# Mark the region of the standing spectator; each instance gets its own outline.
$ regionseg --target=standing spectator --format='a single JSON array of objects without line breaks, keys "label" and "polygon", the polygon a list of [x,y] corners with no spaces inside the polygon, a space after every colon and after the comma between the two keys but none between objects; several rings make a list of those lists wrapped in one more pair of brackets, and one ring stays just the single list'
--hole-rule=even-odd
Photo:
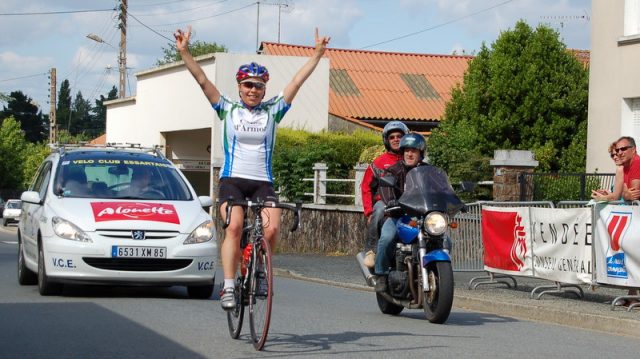
[{"label": "standing spectator", "polygon": [[365,254],[364,263],[368,268],[373,268],[375,264],[375,250],[384,218],[385,203],[380,201],[379,186],[378,180],[382,173],[392,165],[401,160],[400,145],[401,138],[409,132],[408,127],[403,123],[399,121],[393,121],[386,124],[382,132],[382,138],[385,149],[384,153],[374,159],[371,164],[367,167],[361,185],[361,194],[363,205],[364,214],[367,219],[367,227],[365,243]]},{"label": "standing spectator", "polygon": [[616,201],[621,199],[623,190],[624,182],[624,178],[623,167],[620,160],[620,157],[616,151],[617,142],[613,142],[609,147],[608,151],[610,156],[615,163],[616,167],[613,189],[612,187],[611,191],[605,189],[601,189],[592,191],[592,198],[597,201]]},{"label": "standing spectator", "polygon": [[626,136],[622,136],[616,143],[615,153],[618,156],[620,164],[623,168],[624,187],[623,194],[624,199],[628,201],[640,199],[640,157],[637,153],[635,141],[632,137]]},{"label": "standing spectator", "polygon": [[[624,136],[619,138],[616,144],[615,152],[619,158],[619,161],[623,169],[624,182],[623,197],[627,201],[640,199],[640,157],[637,153],[635,140],[629,136]],[[638,295],[637,289],[629,289],[628,295]],[[621,304],[626,306],[637,301],[633,300],[625,300]]]},{"label": "standing spectator", "polygon": [[[315,52],[279,94],[267,101],[263,101],[269,76],[268,70],[263,66],[254,62],[240,66],[236,74],[240,101],[233,101],[219,92],[218,88],[209,80],[201,67],[190,54],[188,46],[191,34],[191,26],[185,31],[179,29],[174,33],[176,47],[189,71],[218,115],[219,119],[223,122],[222,139],[224,162],[220,175],[219,198],[221,202],[220,213],[225,221],[227,200],[231,198],[242,199],[276,199],[273,181],[271,158],[275,143],[275,128],[289,109],[294,98],[303,84],[315,69],[323,55],[329,42],[329,37],[319,36],[317,27],[315,31]],[[244,211],[238,206],[231,213],[230,224],[225,230],[221,251],[224,280],[221,302],[222,309],[231,310],[236,306],[234,290],[236,273],[240,257],[240,240],[243,228]],[[265,208],[262,213],[265,236],[274,250],[280,222],[280,208]]]}]

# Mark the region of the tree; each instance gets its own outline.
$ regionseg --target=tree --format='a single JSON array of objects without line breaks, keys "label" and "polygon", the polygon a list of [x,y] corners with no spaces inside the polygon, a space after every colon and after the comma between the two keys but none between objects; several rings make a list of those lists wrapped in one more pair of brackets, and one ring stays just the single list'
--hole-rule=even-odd
[{"label": "tree", "polygon": [[7,104],[0,115],[0,123],[6,118],[12,117],[19,122],[21,128],[24,132],[28,142],[39,142],[48,137],[48,124],[38,106],[34,104],[32,99],[20,91],[13,91],[7,99]]},{"label": "tree", "polygon": [[23,161],[24,163],[23,153],[27,145],[24,135],[19,123],[12,117],[7,117],[2,123],[0,127],[0,188],[5,189],[19,189],[23,181]]},{"label": "tree", "polygon": [[93,118],[92,114],[92,108],[91,104],[89,100],[85,100],[81,92],[82,91],[78,91],[73,101],[71,113],[68,125],[68,129],[71,134],[76,135],[84,132],[92,128],[93,126],[92,122]]},{"label": "tree", "polygon": [[106,98],[102,95],[100,95],[100,98],[95,100],[95,105],[93,108],[93,121],[91,129],[87,133],[93,138],[97,137],[106,132],[106,106],[104,106],[104,101],[112,100],[117,98],[117,90],[114,85],[108,93]]},{"label": "tree", "polygon": [[59,129],[67,129],[69,124],[71,111],[71,92],[70,85],[69,81],[66,79],[61,82],[59,93],[58,91],[58,101],[56,109],[56,114],[57,124],[59,127]]},{"label": "tree", "polygon": [[47,156],[51,153],[51,149],[43,143],[27,143],[24,150],[23,157],[22,188],[28,188],[34,177],[37,170]]},{"label": "tree", "polygon": [[[228,50],[226,46],[215,43],[209,43],[198,40],[189,45],[189,49],[191,53],[194,57],[202,55],[207,54],[218,52],[227,52]],[[157,66],[163,65],[175,62],[182,60],[181,56],[177,50],[174,44],[169,43],[167,48],[161,48],[164,54],[163,58],[156,61]]]},{"label": "tree", "polygon": [[532,150],[539,162],[538,171],[554,171],[575,172],[584,170],[586,154],[586,133],[588,86],[588,71],[566,48],[555,31],[541,24],[534,32],[524,21],[519,21],[513,30],[503,32],[489,49],[483,44],[477,56],[472,60],[464,77],[463,84],[452,91],[452,98],[446,107],[442,122],[433,132],[429,140],[429,157],[434,164],[442,167],[450,173],[453,181],[486,179],[491,173],[488,162],[496,149]]}]

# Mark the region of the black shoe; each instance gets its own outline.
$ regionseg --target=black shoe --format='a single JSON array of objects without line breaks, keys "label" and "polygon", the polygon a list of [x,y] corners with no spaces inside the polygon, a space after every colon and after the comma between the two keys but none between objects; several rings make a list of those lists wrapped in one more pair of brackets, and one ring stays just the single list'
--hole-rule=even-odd
[{"label": "black shoe", "polygon": [[375,291],[378,292],[386,292],[387,290],[387,276],[385,275],[379,275],[376,280]]}]

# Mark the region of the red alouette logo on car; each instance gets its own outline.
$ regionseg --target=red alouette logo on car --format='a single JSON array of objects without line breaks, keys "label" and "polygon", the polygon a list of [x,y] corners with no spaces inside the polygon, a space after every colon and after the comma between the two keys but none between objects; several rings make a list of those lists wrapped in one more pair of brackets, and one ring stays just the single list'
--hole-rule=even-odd
[{"label": "red alouette logo on car", "polygon": [[162,222],[180,224],[180,221],[174,206],[170,204],[153,203],[123,202],[92,202],[91,205],[96,222],[122,220],[138,220]]}]

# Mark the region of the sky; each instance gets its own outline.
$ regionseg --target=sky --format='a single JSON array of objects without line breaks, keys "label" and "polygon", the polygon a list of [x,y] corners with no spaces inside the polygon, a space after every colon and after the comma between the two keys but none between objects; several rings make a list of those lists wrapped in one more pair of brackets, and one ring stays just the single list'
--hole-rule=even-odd
[{"label": "sky", "polygon": [[[216,42],[225,46],[233,53],[254,53],[260,41],[314,46],[314,27],[319,27],[320,34],[332,37],[328,47],[347,49],[432,54],[475,54],[483,43],[489,47],[499,36],[501,31],[511,30],[520,18],[533,27],[543,24],[555,29],[568,48],[590,50],[590,32],[591,0],[262,0],[128,0],[126,57],[127,65],[126,96],[135,95],[135,73],[153,68],[173,40],[173,32],[178,28],[193,27],[192,41]],[[73,99],[78,91],[94,105],[94,100],[119,84],[118,57],[120,34],[118,27],[118,0],[1,0],[0,6],[0,41],[0,93],[8,94],[13,91],[21,91],[36,103],[45,114],[49,112],[49,70],[56,68],[58,90],[62,80],[69,80]],[[93,33],[105,42],[99,43],[86,37]]]}]

